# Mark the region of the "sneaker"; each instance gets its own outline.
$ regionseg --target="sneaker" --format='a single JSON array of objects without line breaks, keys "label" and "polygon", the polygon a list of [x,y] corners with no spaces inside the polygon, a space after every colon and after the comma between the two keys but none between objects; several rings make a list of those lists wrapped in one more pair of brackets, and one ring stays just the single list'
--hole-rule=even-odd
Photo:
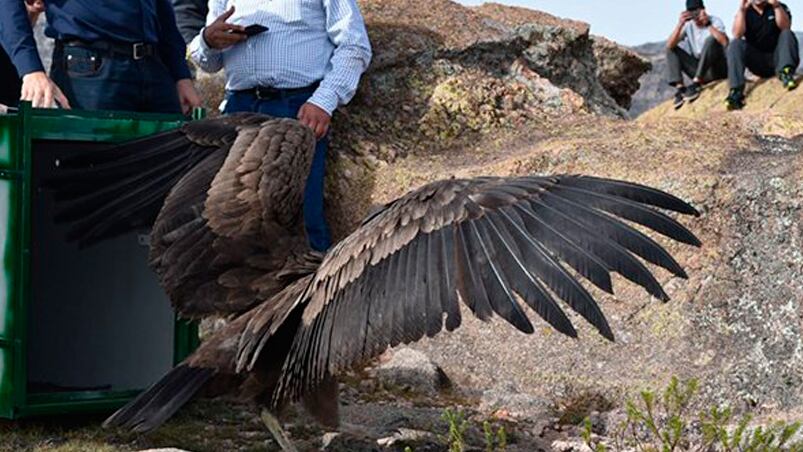
[{"label": "sneaker", "polygon": [[690,103],[692,103],[697,100],[700,96],[702,88],[699,83],[694,82],[686,88],[685,95],[685,100]]},{"label": "sneaker", "polygon": [[744,88],[733,88],[726,99],[726,103],[728,110],[740,110],[745,107],[745,103]]},{"label": "sneaker", "polygon": [[681,108],[684,104],[686,100],[685,94],[686,92],[686,87],[681,87],[677,89],[674,99],[673,103],[675,110],[677,110]]},{"label": "sneaker", "polygon": [[779,75],[779,79],[781,80],[782,84],[786,89],[791,91],[797,87],[797,83],[796,83],[794,75],[795,75],[792,67],[787,66],[781,71]]}]

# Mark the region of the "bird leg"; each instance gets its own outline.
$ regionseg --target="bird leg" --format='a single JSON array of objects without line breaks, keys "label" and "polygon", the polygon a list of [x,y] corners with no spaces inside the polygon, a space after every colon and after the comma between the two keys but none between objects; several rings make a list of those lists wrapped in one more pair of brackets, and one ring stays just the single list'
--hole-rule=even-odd
[{"label": "bird leg", "polygon": [[261,419],[284,452],[298,452],[298,451],[283,429],[278,419],[271,413],[267,409],[263,409],[260,415]]}]

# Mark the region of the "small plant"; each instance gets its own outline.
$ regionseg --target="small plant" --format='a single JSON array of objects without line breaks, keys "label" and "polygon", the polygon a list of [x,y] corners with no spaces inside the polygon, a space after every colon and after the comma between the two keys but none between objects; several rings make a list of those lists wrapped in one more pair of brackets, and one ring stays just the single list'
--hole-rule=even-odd
[{"label": "small plant", "polygon": [[782,422],[777,422],[772,425],[764,427],[758,426],[751,431],[748,427],[752,418],[749,414],[742,417],[735,429],[729,431],[727,426],[732,419],[732,411],[729,407],[722,409],[715,407],[701,416],[701,425],[703,433],[704,442],[724,452],[758,452],[803,451],[803,444],[799,443],[793,444],[787,444],[791,439],[801,428],[801,422],[786,424]]},{"label": "small plant", "polygon": [[585,442],[592,451],[597,452],[607,452],[607,448],[604,444],[600,443],[595,443],[592,439],[592,421],[587,417],[584,421],[584,428],[582,432],[582,437]]},{"label": "small plant", "polygon": [[441,417],[448,423],[448,432],[445,441],[448,445],[449,452],[464,452],[465,448],[465,433],[468,427],[468,422],[461,411],[453,411],[450,409],[446,409]]},{"label": "small plant", "polygon": [[485,439],[485,452],[505,451],[507,447],[507,434],[504,426],[500,426],[495,432],[491,423],[486,420],[483,424],[483,428]]},{"label": "small plant", "polygon": [[[650,390],[643,391],[638,401],[628,401],[626,405],[626,419],[618,426],[613,436],[615,450],[630,448],[640,452],[709,451],[734,452],[779,452],[784,451],[803,452],[803,443],[788,444],[801,427],[801,422],[788,424],[780,422],[764,427],[748,428],[752,418],[749,414],[744,415],[733,429],[733,414],[731,409],[714,407],[694,418],[689,413],[690,407],[698,388],[697,380],[690,380],[683,383],[673,377],[670,383],[660,396]],[[595,452],[608,452],[604,444],[594,442],[592,436],[592,422],[586,417],[582,435],[586,444]],[[694,446],[689,436],[691,422],[698,424],[702,433],[702,439]]]}]

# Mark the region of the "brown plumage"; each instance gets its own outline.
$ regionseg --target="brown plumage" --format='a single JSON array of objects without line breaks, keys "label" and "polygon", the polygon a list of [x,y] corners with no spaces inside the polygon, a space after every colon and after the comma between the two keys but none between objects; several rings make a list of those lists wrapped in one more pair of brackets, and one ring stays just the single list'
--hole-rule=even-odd
[{"label": "brown plumage", "polygon": [[[206,341],[192,356],[106,422],[142,431],[159,426],[203,387],[223,378],[236,382],[242,395],[275,409],[299,399],[324,424],[337,423],[335,376],[345,369],[362,364],[390,347],[461,326],[461,302],[482,321],[497,315],[527,335],[534,331],[528,309],[566,336],[578,336],[560,300],[612,341],[614,336],[600,308],[578,277],[612,294],[610,272],[616,272],[665,302],[669,298],[643,261],[662,267],[680,277],[687,277],[682,268],[658,243],[628,223],[641,225],[671,239],[698,247],[701,243],[686,228],[660,210],[698,215],[692,207],[672,195],[637,184],[583,176],[483,178],[442,180],[414,190],[373,214],[355,231],[323,256],[308,252],[300,217],[303,187],[314,145],[310,132],[295,122],[253,115],[195,122],[178,131],[126,145],[109,155],[81,158],[66,164],[69,172],[93,166],[93,174],[115,171],[117,161],[130,161],[126,149],[140,148],[147,157],[176,162],[127,183],[130,190],[172,170],[180,177],[162,177],[144,207],[158,199],[161,210],[152,227],[151,262],[176,308],[185,316],[226,315],[234,320]],[[151,209],[124,210],[124,215],[77,222],[74,237],[87,243],[147,222]],[[69,200],[62,218],[75,219],[94,211],[115,212],[107,196],[88,197],[77,187],[62,187],[61,200]]]}]

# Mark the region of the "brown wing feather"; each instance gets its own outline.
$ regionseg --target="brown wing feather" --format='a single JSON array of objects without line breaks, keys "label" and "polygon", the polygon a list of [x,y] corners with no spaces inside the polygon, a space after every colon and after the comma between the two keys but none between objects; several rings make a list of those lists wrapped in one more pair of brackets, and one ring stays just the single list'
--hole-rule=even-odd
[{"label": "brown wing feather", "polygon": [[[286,364],[276,400],[296,399],[329,375],[381,353],[386,347],[434,335],[445,326],[452,330],[461,323],[456,294],[482,320],[497,314],[526,334],[533,330],[519,298],[559,332],[576,337],[576,331],[554,297],[563,301],[612,341],[613,334],[596,302],[567,267],[605,291],[612,291],[609,272],[618,272],[660,299],[669,299],[639,257],[684,278],[684,271],[659,244],[618,218],[636,222],[678,241],[699,246],[699,241],[686,228],[652,207],[659,207],[687,214],[697,214],[691,206],[668,194],[636,184],[589,177],[563,176],[555,177],[490,178],[442,181],[427,185],[388,205],[328,253],[300,302],[305,305],[301,324]],[[241,361],[253,365],[259,357],[259,349],[241,349]]]},{"label": "brown wing feather", "polygon": [[[176,309],[185,317],[197,317],[215,314],[226,315],[241,313],[282,290],[288,282],[280,274],[308,251],[301,220],[301,207],[304,185],[311,161],[314,144],[312,133],[296,121],[249,115],[240,117],[236,138],[228,137],[229,147],[223,147],[187,173],[169,194],[154,226],[151,249],[151,262]],[[202,141],[205,128],[195,122],[194,139]]]}]

